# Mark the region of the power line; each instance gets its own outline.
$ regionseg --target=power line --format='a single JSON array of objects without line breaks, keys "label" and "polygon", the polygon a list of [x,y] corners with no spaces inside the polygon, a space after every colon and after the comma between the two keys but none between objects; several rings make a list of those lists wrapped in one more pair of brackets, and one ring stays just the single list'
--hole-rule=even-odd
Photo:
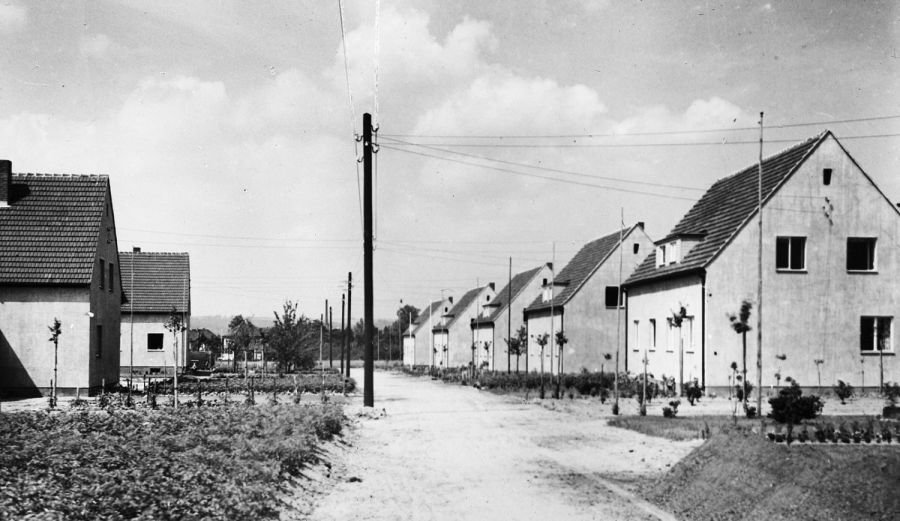
[{"label": "power line", "polygon": [[[518,135],[467,135],[463,134],[447,135],[407,134],[386,134],[382,137],[400,138],[471,139],[543,139],[566,138],[589,138],[612,137],[646,136],[681,135],[708,133],[746,131],[755,130],[759,127],[721,127],[719,128],[711,128],[691,130],[677,130],[638,132],[570,134]],[[838,124],[888,120],[900,118],[900,115],[890,115],[872,117],[797,123],[774,125],[768,125],[766,129],[779,129]]]},{"label": "power line", "polygon": [[[359,158],[358,142],[355,130],[356,116],[353,102],[351,84],[349,74],[349,60],[346,43],[344,20],[344,9],[343,0],[338,0],[339,5],[340,25],[345,77],[349,102],[351,135],[354,141],[355,158]],[[360,179],[359,163],[357,160],[355,165],[356,171],[360,220],[361,228],[363,224],[363,216],[362,193]]]},{"label": "power line", "polygon": [[545,176],[497,167],[470,162],[457,159],[444,157],[417,151],[398,148],[388,145],[382,144],[381,148],[452,162],[487,169],[523,176],[595,188],[637,194],[654,196],[669,199],[677,199],[694,202],[697,199],[664,194],[641,191],[595,184],[560,178]]},{"label": "power line", "polygon": [[[758,141],[730,141],[723,139],[722,141],[708,142],[710,141],[686,142],[650,143],[618,143],[614,144],[608,143],[604,144],[592,143],[428,143],[428,145],[438,145],[443,147],[502,148],[608,148],[612,149],[621,148],[649,148],[672,147],[719,146],[742,145],[758,145]],[[875,138],[899,137],[900,133],[886,133],[882,134],[847,136],[840,137],[840,141]],[[796,143],[801,140],[794,139],[766,140],[766,144],[777,143]],[[407,145],[400,143],[394,143],[398,146],[420,146],[424,144],[411,142]]]},{"label": "power line", "polygon": [[598,179],[642,185],[687,190],[705,191],[706,189],[703,188],[635,180],[606,176],[595,175],[534,165],[488,157],[483,155],[473,154],[440,148],[429,145],[414,143],[393,139],[391,140],[399,144],[410,145],[435,151],[479,159],[504,164],[569,175],[592,179]]},{"label": "power line", "polygon": [[166,235],[170,235],[190,237],[217,238],[224,239],[252,240],[269,241],[315,242],[350,242],[357,243],[358,239],[330,239],[318,238],[312,239],[281,237],[257,237],[249,236],[221,235],[203,234],[176,232],[158,230],[140,229],[117,227],[117,230]]}]

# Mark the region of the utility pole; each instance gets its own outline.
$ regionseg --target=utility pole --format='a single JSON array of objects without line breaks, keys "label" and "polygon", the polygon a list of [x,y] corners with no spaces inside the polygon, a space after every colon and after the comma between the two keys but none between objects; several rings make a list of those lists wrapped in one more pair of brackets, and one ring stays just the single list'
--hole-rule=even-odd
[{"label": "utility pole", "polygon": [[372,336],[374,315],[373,254],[373,186],[372,173],[373,151],[373,131],[371,114],[363,113],[363,139],[364,187],[364,317],[364,407],[374,407],[374,348]]},{"label": "utility pole", "polygon": [[[619,375],[619,358],[621,337],[621,307],[618,300],[621,300],[622,284],[623,258],[623,240],[624,218],[624,208],[620,208],[620,224],[619,243],[618,247],[620,252],[619,264],[618,287],[618,293],[616,305],[617,312],[616,316],[617,320],[617,337],[615,359],[614,392],[614,414],[618,415],[619,407],[619,389],[618,385]],[[645,373],[646,371],[646,352],[645,354]]]},{"label": "utility pole", "polygon": [[[329,303],[328,299],[325,299],[325,303],[323,319],[322,327],[323,329],[323,343],[326,341],[324,335],[324,330],[327,329],[329,309]],[[329,355],[331,351],[329,344]],[[331,360],[329,356],[330,362],[331,364]],[[330,337],[328,340],[330,341]]]},{"label": "utility pole", "polygon": [[323,331],[324,324],[324,320],[323,315],[320,315],[320,343],[319,341],[320,349],[320,368],[322,377],[323,387],[323,394],[324,392],[324,385],[325,377],[324,373],[323,352],[323,337],[324,329]]},{"label": "utility pole", "polygon": [[763,235],[762,203],[763,195],[763,121],[764,113],[760,111],[759,165],[758,168],[758,293],[757,316],[757,413],[761,419],[763,416],[762,411],[762,326],[763,271],[762,263]]},{"label": "utility pole", "polygon": [[[512,308],[511,303],[511,293],[512,271],[512,256],[509,259],[509,264],[507,294],[508,320],[507,341],[507,374],[511,374],[511,354],[509,350],[511,342],[511,319],[512,321],[511,312]],[[519,349],[521,349],[520,345]]]},{"label": "utility pole", "polygon": [[329,335],[328,334],[329,357],[329,368],[333,368],[333,310],[330,305],[328,308],[328,329]]},{"label": "utility pole", "polygon": [[346,346],[346,339],[345,316],[345,296],[346,295],[342,294],[341,321],[341,340],[340,363],[340,372],[343,376],[344,372],[344,357]]},{"label": "utility pole", "polygon": [[349,334],[346,342],[347,346],[345,371],[345,375],[348,379],[350,376],[350,364],[353,339],[353,326],[351,318],[352,298],[352,272],[348,272],[347,291],[347,323]]}]

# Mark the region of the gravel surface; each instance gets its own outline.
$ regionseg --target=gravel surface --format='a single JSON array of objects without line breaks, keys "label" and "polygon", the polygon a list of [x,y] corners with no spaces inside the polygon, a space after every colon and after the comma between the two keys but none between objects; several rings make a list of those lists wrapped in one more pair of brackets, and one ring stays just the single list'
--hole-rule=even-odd
[{"label": "gravel surface", "polygon": [[[697,441],[674,442],[608,426],[604,418],[591,418],[562,409],[554,410],[510,396],[500,396],[467,387],[382,371],[375,374],[376,408],[362,409],[357,396],[346,411],[359,422],[346,439],[346,448],[334,452],[330,480],[308,518],[317,520],[378,519],[421,520],[561,519],[574,520],[603,519],[634,520],[675,519],[665,512],[635,496],[636,483],[661,474],[701,443]],[[362,373],[352,375],[361,383]]]}]

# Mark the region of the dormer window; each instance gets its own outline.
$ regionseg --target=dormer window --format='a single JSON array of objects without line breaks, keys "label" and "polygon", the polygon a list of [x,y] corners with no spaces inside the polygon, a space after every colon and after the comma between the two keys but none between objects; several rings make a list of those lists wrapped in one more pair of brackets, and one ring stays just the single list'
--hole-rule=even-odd
[{"label": "dormer window", "polygon": [[666,245],[662,245],[657,247],[657,256],[656,254],[657,267],[663,267],[666,263]]},{"label": "dormer window", "polygon": [[681,241],[677,240],[669,243],[668,249],[669,253],[668,264],[674,264],[680,261],[680,251]]}]

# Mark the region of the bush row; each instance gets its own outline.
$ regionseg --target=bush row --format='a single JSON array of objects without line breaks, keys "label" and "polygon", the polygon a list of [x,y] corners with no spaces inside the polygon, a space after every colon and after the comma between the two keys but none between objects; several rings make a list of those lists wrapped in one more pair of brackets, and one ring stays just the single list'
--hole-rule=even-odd
[{"label": "bush row", "polygon": [[[203,393],[248,392],[251,388],[258,393],[291,393],[295,392],[304,393],[335,392],[353,392],[357,386],[354,378],[344,378],[340,375],[335,373],[325,373],[324,382],[321,374],[312,374],[290,375],[279,377],[217,378],[201,380],[197,379],[188,379],[179,381],[178,389],[180,393],[191,394],[196,394],[199,386]],[[149,391],[158,394],[173,394],[173,382],[171,378],[161,381],[157,381],[150,385]]]},{"label": "bush row", "polygon": [[839,423],[837,427],[832,423],[816,423],[810,427],[809,425],[803,425],[798,428],[783,430],[778,426],[775,431],[767,433],[768,439],[775,442],[785,442],[789,444],[795,442],[842,443],[846,444],[853,443],[900,443],[900,423],[882,420],[878,421],[871,419],[863,423],[854,420],[849,426],[844,422]]},{"label": "bush row", "polygon": [[0,423],[0,520],[28,518],[85,520],[102,519],[277,519],[286,489],[286,478],[299,476],[302,467],[317,460],[316,445],[340,433],[345,419],[339,406],[318,404],[305,406],[287,405],[264,408],[233,406],[206,409],[192,408],[117,412],[113,414],[80,412],[58,413],[36,412],[3,414]]}]

